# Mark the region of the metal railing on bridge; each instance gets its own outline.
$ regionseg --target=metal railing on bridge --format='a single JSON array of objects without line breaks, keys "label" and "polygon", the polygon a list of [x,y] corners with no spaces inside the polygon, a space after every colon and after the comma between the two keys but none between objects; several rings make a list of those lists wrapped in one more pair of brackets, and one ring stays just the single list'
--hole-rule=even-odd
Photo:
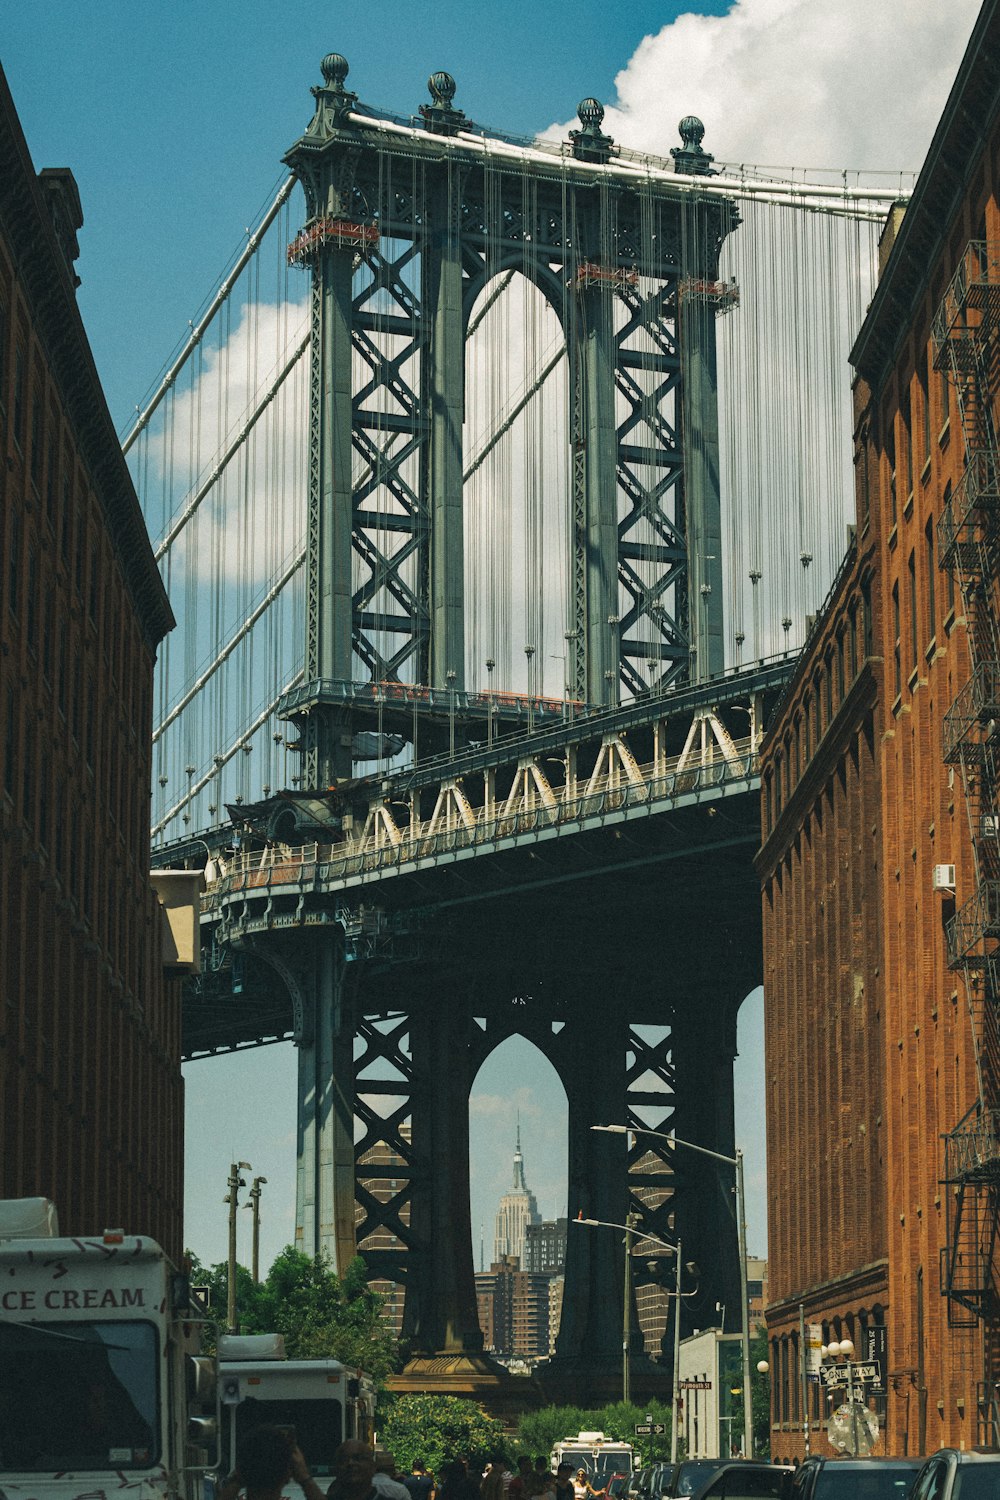
[{"label": "metal railing on bridge", "polygon": [[641,766],[610,746],[606,770],[577,785],[553,787],[535,761],[520,763],[512,792],[502,801],[489,795],[486,777],[482,802],[477,807],[469,799],[460,780],[452,778],[442,783],[432,817],[397,823],[393,810],[401,805],[380,797],[370,805],[364,825],[355,839],[348,834],[342,843],[313,843],[297,847],[279,844],[217,860],[218,875],[203,899],[204,911],[232,893],[274,886],[337,885],[464,851],[480,850],[548,831],[574,830],[612,815],[629,815],[741,785],[749,791],[760,770],[757,754],[749,738],[733,743],[733,753],[713,752],[693,764],[680,756]]}]

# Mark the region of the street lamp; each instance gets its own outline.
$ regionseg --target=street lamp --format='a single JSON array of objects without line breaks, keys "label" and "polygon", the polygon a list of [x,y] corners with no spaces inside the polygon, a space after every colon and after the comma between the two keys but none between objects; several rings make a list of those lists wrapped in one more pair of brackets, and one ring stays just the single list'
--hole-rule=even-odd
[{"label": "street lamp", "polygon": [[256,1176],[253,1181],[248,1197],[250,1201],[244,1206],[252,1211],[253,1218],[252,1239],[252,1279],[255,1284],[259,1283],[259,1241],[260,1219],[259,1207],[262,1185],[267,1184],[267,1178],[263,1176]]},{"label": "street lamp", "polygon": [[488,746],[492,748],[493,740],[493,717],[494,707],[492,683],[492,676],[496,663],[494,657],[488,657],[485,662],[488,678],[487,726],[488,730]]},{"label": "street lamp", "polygon": [[450,758],[454,759],[455,751],[455,740],[456,692],[455,685],[458,673],[453,669],[449,669],[445,672],[448,686],[449,702],[449,748]]},{"label": "street lamp", "polygon": [[833,1341],[829,1345],[821,1347],[821,1359],[829,1359],[835,1361],[842,1356],[845,1361],[844,1369],[846,1376],[847,1398],[851,1421],[852,1457],[858,1457],[860,1445],[858,1426],[857,1404],[855,1398],[853,1356],[855,1352],[855,1347],[850,1337],[840,1341]]},{"label": "street lamp", "polygon": [[251,1164],[241,1161],[231,1165],[228,1181],[229,1193],[223,1201],[229,1206],[228,1284],[227,1315],[227,1324],[229,1333],[236,1333],[236,1216],[238,1205],[238,1190],[246,1185],[245,1179],[240,1176],[240,1171],[252,1171]]},{"label": "street lamp", "polygon": [[[642,1229],[640,1237],[674,1254],[676,1271],[676,1289],[673,1293],[664,1291],[664,1296],[676,1298],[674,1329],[674,1357],[672,1382],[671,1463],[677,1461],[677,1413],[679,1401],[679,1335],[680,1297],[696,1295],[694,1291],[687,1293],[682,1292],[681,1283],[682,1265],[694,1279],[701,1274],[695,1261],[682,1262],[681,1241],[673,1245]],[[630,1236],[635,1233],[641,1221],[641,1215],[629,1211],[624,1224],[579,1216],[571,1222],[593,1227],[612,1227],[625,1231],[625,1270],[623,1324],[623,1402],[628,1403],[630,1399],[631,1274]]]},{"label": "street lamp", "polygon": [[749,1318],[747,1278],[747,1260],[743,1154],[739,1149],[731,1156],[679,1138],[674,1135],[642,1127],[619,1125],[594,1125],[592,1130],[625,1135],[629,1133],[666,1140],[676,1147],[682,1147],[734,1167],[736,1178],[736,1210],[741,1292],[742,1376],[744,1406],[744,1457],[752,1458],[752,1437]]}]

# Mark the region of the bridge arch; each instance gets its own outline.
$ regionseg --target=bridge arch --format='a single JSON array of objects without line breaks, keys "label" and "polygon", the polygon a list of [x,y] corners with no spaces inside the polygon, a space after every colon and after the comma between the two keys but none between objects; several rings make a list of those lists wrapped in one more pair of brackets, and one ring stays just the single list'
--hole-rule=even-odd
[{"label": "bridge arch", "polygon": [[[513,1029],[483,1060],[471,1084],[469,1104],[470,1194],[480,1316],[485,1348],[506,1355],[524,1352],[514,1345],[511,1321],[493,1322],[489,1279],[501,1254],[519,1253],[521,1268],[548,1277],[564,1275],[562,1264],[556,1274],[538,1259],[542,1241],[523,1234],[523,1223],[539,1223],[565,1218],[568,1177],[568,1097],[558,1070],[536,1041]],[[538,1353],[544,1357],[549,1351],[553,1315],[557,1322],[560,1287],[552,1294],[547,1279],[522,1288],[523,1310],[538,1329]],[[521,1252],[522,1240],[534,1239],[534,1245]]]}]

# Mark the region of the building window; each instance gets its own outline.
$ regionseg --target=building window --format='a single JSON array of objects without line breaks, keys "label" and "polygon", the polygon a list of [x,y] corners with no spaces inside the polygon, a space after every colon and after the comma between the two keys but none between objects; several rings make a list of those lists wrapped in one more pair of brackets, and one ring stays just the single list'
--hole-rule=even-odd
[{"label": "building window", "polygon": [[867,660],[872,654],[873,623],[872,616],[871,578],[865,578],[861,585],[862,607],[862,646],[863,660]]},{"label": "building window", "polygon": [[899,586],[898,581],[893,585],[892,594],[892,608],[894,651],[894,699],[898,699],[901,694],[901,659]]},{"label": "building window", "polygon": [[950,399],[949,380],[946,365],[942,365],[939,374],[939,397],[941,408],[941,432],[943,433],[949,422],[950,416]]},{"label": "building window", "polygon": [[925,350],[920,365],[918,375],[921,397],[922,418],[923,456],[924,463],[929,460],[931,452],[932,430],[929,389],[927,354]]},{"label": "building window", "polygon": [[12,798],[14,794],[17,735],[17,722],[14,689],[9,685],[6,696],[6,717],[4,739],[4,784],[6,792]]},{"label": "building window", "polygon": [[883,426],[885,434],[885,449],[889,470],[890,527],[894,528],[897,523],[896,460],[895,426],[891,412],[883,418]]},{"label": "building window", "polygon": [[26,360],[23,346],[19,346],[15,352],[13,398],[13,434],[18,447],[23,449],[25,433],[26,407],[25,391],[26,375]]},{"label": "building window", "polygon": [[910,660],[911,670],[916,668],[918,661],[918,621],[916,575],[915,570],[915,553],[911,550],[908,559],[907,567],[908,571],[910,636]]},{"label": "building window", "polygon": [[40,394],[37,390],[33,393],[31,417],[30,471],[32,483],[36,491],[40,491],[43,467],[42,454],[42,402]]},{"label": "building window", "polygon": [[98,576],[99,553],[96,542],[91,545],[90,562],[89,595],[88,611],[91,622],[96,625],[97,619],[98,595]]},{"label": "building window", "polygon": [[46,511],[49,524],[54,530],[54,525],[59,475],[59,455],[58,440],[53,436],[49,441],[48,448],[46,481]]},{"label": "building window", "polygon": [[26,575],[26,637],[29,650],[34,654],[37,648],[37,560],[35,548],[29,546]]},{"label": "building window", "polygon": [[[946,593],[947,605],[949,614],[953,614],[955,609],[955,580],[953,567],[949,566],[946,570]],[[943,497],[943,508],[946,513],[950,507],[952,492],[952,486],[949,480],[945,487]]]},{"label": "building window", "polygon": [[19,513],[15,510],[11,512],[10,525],[10,547],[8,561],[8,608],[12,614],[16,615],[18,607],[20,572],[21,533]]},{"label": "building window", "polygon": [[857,611],[856,606],[853,602],[849,610],[848,623],[848,666],[851,679],[856,675],[858,668],[857,637]]},{"label": "building window", "polygon": [[900,416],[902,427],[902,440],[905,445],[905,457],[906,491],[907,499],[913,492],[913,446],[911,420],[911,393],[908,386],[903,395],[900,405]]},{"label": "building window", "polygon": [[929,644],[936,639],[936,567],[935,546],[933,518],[929,518],[925,527],[925,561],[928,585]]}]

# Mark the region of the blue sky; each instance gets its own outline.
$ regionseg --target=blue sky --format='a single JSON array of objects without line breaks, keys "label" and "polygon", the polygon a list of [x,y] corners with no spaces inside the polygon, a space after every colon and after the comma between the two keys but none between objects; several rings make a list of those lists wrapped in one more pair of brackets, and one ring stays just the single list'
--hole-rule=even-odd
[{"label": "blue sky", "polygon": [[[115,421],[123,428],[284,174],[280,158],[309,120],[320,59],[329,50],[343,51],[352,65],[349,83],[365,102],[408,115],[426,99],[427,74],[444,67],[458,78],[457,104],[474,120],[526,134],[572,119],[579,99],[593,93],[611,106],[604,125],[627,144],[664,153],[676,142],[676,120],[693,110],[707,123],[706,146],[725,160],[894,170],[919,168],[978,7],[977,0],[878,0],[744,0],[683,6],[639,0],[627,6],[578,0],[539,5],[501,0],[486,8],[439,2],[419,7],[386,0],[374,7],[181,0],[134,5],[115,0],[35,0],[5,10],[0,54],[36,167],[70,165],[78,180],[84,209],[79,299]],[[225,1181],[228,1162],[238,1155],[266,1176],[262,1240],[265,1262],[291,1237],[294,1214],[295,1052],[285,1046],[199,1063],[188,1068],[188,1244],[208,1261],[225,1255]],[[478,1169],[473,1190],[473,1233],[484,1223],[488,1251],[497,1196],[508,1184],[513,1140],[496,1122],[521,1107],[527,1172],[545,1214],[565,1211],[563,1107],[546,1065],[525,1047],[492,1059],[479,1078],[471,1122]],[[737,1080],[738,1137],[747,1150],[751,1249],[764,1250],[763,1031],[760,993],[744,1006]],[[907,88],[871,89],[871,78],[905,76]],[[858,38],[864,35],[866,67],[858,67]]]}]

